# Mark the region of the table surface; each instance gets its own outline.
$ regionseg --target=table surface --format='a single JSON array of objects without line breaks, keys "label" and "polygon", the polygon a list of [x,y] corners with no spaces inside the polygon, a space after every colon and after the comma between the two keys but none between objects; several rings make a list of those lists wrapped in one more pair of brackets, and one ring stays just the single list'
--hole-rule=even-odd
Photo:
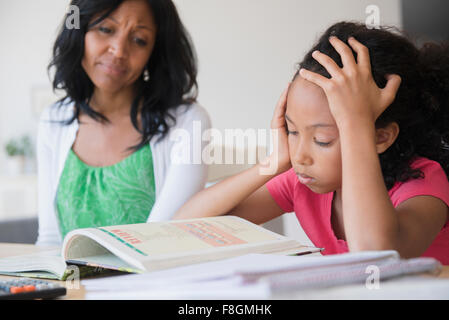
[{"label": "table surface", "polygon": [[[40,251],[46,251],[52,248],[41,248],[34,245],[24,244],[0,243],[0,258],[34,253],[38,253]],[[85,292],[84,288],[80,283],[79,288],[67,288],[67,295],[60,299],[73,300],[82,300],[85,296]],[[449,266],[443,266],[442,271],[437,275],[432,277],[444,279],[449,279]],[[57,283],[67,287],[67,283],[65,281],[49,280],[48,281]],[[0,280],[15,278],[10,276],[4,276],[0,275]],[[73,282],[68,284],[73,286]],[[431,277],[429,275],[425,275],[427,277]]]}]

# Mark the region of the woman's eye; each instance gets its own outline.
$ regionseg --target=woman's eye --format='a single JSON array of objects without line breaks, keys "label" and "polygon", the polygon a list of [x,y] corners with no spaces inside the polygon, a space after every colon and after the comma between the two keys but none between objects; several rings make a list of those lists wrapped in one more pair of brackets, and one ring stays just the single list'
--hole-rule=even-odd
[{"label": "woman's eye", "polygon": [[104,27],[99,27],[99,31],[103,33],[108,34],[112,32],[112,30],[108,28]]},{"label": "woman's eye", "polygon": [[135,38],[134,40],[136,44],[138,44],[140,46],[146,46],[147,44],[148,43],[144,40],[139,38]]},{"label": "woman's eye", "polygon": [[296,131],[291,131],[287,129],[287,135],[294,135],[294,136],[298,135],[298,132]]}]

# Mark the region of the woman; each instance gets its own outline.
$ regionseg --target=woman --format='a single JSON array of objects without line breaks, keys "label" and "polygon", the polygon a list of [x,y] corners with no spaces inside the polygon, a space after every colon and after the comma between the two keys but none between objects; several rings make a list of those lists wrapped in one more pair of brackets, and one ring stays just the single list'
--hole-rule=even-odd
[{"label": "woman", "polygon": [[171,155],[175,152],[188,152],[183,157],[192,159],[192,151],[169,136],[178,129],[189,133],[192,140],[193,128],[201,125],[201,130],[207,130],[211,125],[206,111],[196,104],[197,72],[194,51],[173,3],[166,0],[103,0],[99,1],[73,0],[72,4],[80,8],[80,29],[69,29],[64,26],[57,37],[53,51],[53,59],[48,68],[55,68],[53,88],[65,90],[65,97],[44,111],[39,125],[38,144],[39,208],[39,234],[37,245],[60,244],[66,233],[77,228],[127,224],[169,219],[182,204],[203,187],[207,176],[207,167],[201,164],[173,163]]}]

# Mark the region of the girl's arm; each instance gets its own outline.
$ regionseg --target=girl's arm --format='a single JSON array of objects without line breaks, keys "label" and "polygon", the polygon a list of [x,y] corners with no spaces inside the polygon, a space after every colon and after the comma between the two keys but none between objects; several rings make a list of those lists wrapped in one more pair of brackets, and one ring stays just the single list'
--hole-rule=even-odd
[{"label": "girl's arm", "polygon": [[282,214],[283,212],[272,198],[265,185],[272,178],[290,168],[290,163],[284,115],[286,106],[288,87],[280,97],[273,116],[271,127],[275,134],[274,145],[274,151],[264,162],[242,172],[228,178],[212,186],[199,192],[186,203],[175,215],[174,219],[183,219],[223,215],[228,213],[239,216],[258,224],[268,221]]},{"label": "girl's arm", "polygon": [[269,193],[265,185],[274,175],[260,175],[260,164],[255,166],[240,173],[230,177],[214,185],[199,192],[184,205],[176,214],[174,218],[179,219],[195,218],[221,215],[228,214],[236,215],[258,224],[268,221],[284,213],[277,205]]},{"label": "girl's arm", "polygon": [[[348,123],[340,128],[343,178],[342,193],[344,224],[347,235],[348,244],[352,250],[376,250],[393,249],[398,251],[402,257],[414,257],[422,255],[442,228],[447,218],[447,206],[442,200],[429,196],[423,196],[415,197],[405,201],[395,209],[391,201],[383,179],[379,158],[376,149],[374,124]],[[357,134],[353,134],[352,130],[356,130]]]},{"label": "girl's arm", "polygon": [[383,152],[381,143],[376,143],[375,121],[380,115],[393,101],[402,79],[396,75],[387,76],[387,85],[382,89],[378,88],[372,77],[368,49],[352,37],[348,42],[357,54],[357,64],[350,49],[344,42],[332,37],[330,41],[341,57],[344,65],[341,69],[331,58],[319,52],[314,53],[314,58],[323,65],[333,78],[329,79],[306,70],[301,71],[302,76],[323,88],[328,99],[330,109],[338,126],[340,137],[342,160],[342,201],[344,226],[348,245],[351,251],[364,250],[378,250],[395,249],[404,257],[420,256],[431,243],[443,226],[447,218],[447,206],[439,199],[428,196],[415,197],[405,201],[395,209],[393,205],[383,179],[378,153]]}]

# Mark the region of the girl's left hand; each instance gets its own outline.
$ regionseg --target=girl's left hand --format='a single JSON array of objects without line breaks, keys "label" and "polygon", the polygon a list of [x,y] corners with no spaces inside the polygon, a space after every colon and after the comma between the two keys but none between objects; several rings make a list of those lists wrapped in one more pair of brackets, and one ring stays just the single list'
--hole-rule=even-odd
[{"label": "girl's left hand", "polygon": [[368,48],[352,37],[348,39],[348,43],[357,54],[357,63],[355,60],[352,52],[349,46],[336,37],[332,37],[328,40],[340,55],[343,63],[343,68],[339,67],[332,58],[316,50],[312,55],[328,72],[331,76],[331,80],[325,77],[309,70],[301,69],[300,74],[303,78],[319,86],[324,90],[328,100],[330,110],[338,126],[347,121],[371,121],[374,123],[384,110],[393,102],[401,82],[400,76],[396,75],[386,75],[387,83],[385,87],[381,89],[376,84],[372,76],[369,53]]}]

